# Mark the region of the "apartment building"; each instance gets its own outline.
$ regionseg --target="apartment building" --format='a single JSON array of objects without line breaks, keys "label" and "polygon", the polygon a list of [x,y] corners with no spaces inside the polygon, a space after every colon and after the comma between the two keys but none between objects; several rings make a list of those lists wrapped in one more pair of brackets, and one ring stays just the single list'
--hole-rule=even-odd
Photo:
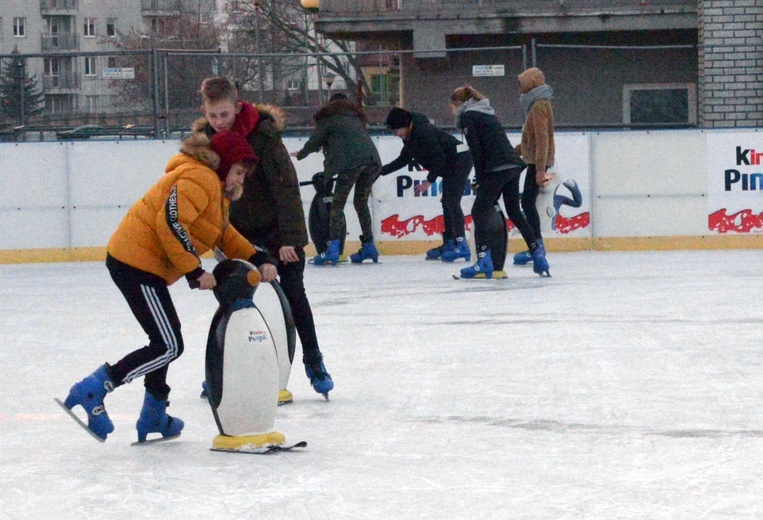
[{"label": "apartment building", "polygon": [[25,59],[26,75],[34,76],[44,95],[45,117],[49,119],[61,114],[110,112],[121,109],[111,99],[115,94],[112,82],[130,78],[130,67],[116,68],[122,65],[116,55],[107,55],[116,48],[110,41],[120,33],[125,34],[135,31],[141,33],[162,32],[183,13],[198,16],[201,23],[211,22],[217,8],[214,0],[3,0],[0,4],[0,56],[8,57],[12,52],[30,56]]},{"label": "apartment building", "polygon": [[320,0],[317,28],[328,37],[345,38],[401,50],[399,91],[393,95],[405,106],[427,113],[442,125],[451,121],[446,104],[452,88],[468,83],[488,94],[504,122],[519,127],[524,117],[519,106],[516,75],[533,64],[543,69],[555,90],[557,124],[569,127],[619,126],[632,127],[693,126],[712,128],[763,126],[763,2],[754,0]]}]

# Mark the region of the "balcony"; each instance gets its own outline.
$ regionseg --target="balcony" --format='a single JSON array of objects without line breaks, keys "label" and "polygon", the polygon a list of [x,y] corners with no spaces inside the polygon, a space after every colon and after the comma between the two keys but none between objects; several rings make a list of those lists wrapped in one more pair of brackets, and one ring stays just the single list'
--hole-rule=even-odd
[{"label": "balcony", "polygon": [[41,38],[41,48],[43,52],[52,51],[64,51],[79,50],[79,39],[77,34],[71,33],[69,34],[61,34],[55,35],[47,34],[43,34]]},{"label": "balcony", "polygon": [[79,0],[40,0],[40,12],[42,16],[49,15],[74,14],[78,11],[79,5]]},{"label": "balcony", "polygon": [[588,32],[698,29],[698,0],[377,0],[321,0],[316,24],[318,31],[329,37],[354,40],[388,40],[393,44],[401,44],[400,35],[404,33],[413,34],[414,50],[420,47],[419,41],[426,41],[423,47],[444,48],[446,35],[530,34],[549,33],[579,33]]},{"label": "balcony", "polygon": [[181,0],[141,0],[142,14],[144,16],[156,16],[179,15],[181,11]]},{"label": "balcony", "polygon": [[46,92],[68,90],[75,90],[79,89],[79,77],[74,73],[68,72],[55,75],[43,76],[43,88]]},{"label": "balcony", "polygon": [[320,0],[320,15],[358,15],[379,14],[396,12],[403,13],[428,14],[435,18],[440,11],[458,12],[469,18],[469,12],[509,15],[544,14],[598,14],[636,12],[643,13],[685,10],[697,12],[697,0],[596,0]]}]

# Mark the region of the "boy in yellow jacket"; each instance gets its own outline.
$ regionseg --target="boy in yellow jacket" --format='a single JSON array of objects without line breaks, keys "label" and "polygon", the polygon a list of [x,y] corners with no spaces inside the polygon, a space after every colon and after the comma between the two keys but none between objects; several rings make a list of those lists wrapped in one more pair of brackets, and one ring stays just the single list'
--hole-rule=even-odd
[{"label": "boy in yellow jacket", "polygon": [[103,397],[115,388],[143,376],[146,393],[137,428],[139,442],[144,442],[148,433],[156,432],[167,438],[179,435],[184,425],[182,420],[166,415],[170,390],[166,380],[168,365],[182,354],[184,348],[180,322],[167,287],[184,276],[192,287],[210,291],[216,284],[214,276],[203,269],[200,256],[217,247],[230,258],[247,259],[259,268],[263,281],[272,280],[277,274],[273,261],[268,254],[252,245],[227,221],[230,202],[242,196],[244,177],[255,167],[257,158],[245,140],[233,132],[220,132],[211,139],[198,132],[182,142],[180,152],[169,161],[165,174],[128,212],[108,243],[106,265],[114,282],[123,294],[134,315],[149,338],[149,344],[132,352],[113,365],[105,363],[92,374],[73,386],[64,404],[69,410],[78,404],[87,411],[89,431],[102,442],[114,428],[103,405]]}]

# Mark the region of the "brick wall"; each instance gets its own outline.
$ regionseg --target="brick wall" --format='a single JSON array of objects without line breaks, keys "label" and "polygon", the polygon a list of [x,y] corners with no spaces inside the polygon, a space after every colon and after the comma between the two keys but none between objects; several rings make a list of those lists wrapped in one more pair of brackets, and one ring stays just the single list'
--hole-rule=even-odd
[{"label": "brick wall", "polygon": [[735,128],[763,126],[763,2],[759,0],[699,0],[698,5],[699,31],[699,121],[702,128]]}]

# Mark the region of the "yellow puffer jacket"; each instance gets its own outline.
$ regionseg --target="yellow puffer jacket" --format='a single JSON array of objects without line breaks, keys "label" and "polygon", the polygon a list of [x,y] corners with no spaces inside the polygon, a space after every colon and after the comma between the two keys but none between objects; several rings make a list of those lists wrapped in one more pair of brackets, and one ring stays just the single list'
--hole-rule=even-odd
[{"label": "yellow puffer jacket", "polygon": [[179,154],[170,159],[164,176],[138,201],[132,206],[109,241],[107,251],[114,258],[135,268],[158,275],[170,285],[186,274],[201,269],[200,256],[217,246],[230,258],[249,259],[257,251],[228,221],[229,200],[223,196],[223,185],[215,171],[220,159],[209,147],[209,140],[203,133],[195,133],[182,142]]}]

